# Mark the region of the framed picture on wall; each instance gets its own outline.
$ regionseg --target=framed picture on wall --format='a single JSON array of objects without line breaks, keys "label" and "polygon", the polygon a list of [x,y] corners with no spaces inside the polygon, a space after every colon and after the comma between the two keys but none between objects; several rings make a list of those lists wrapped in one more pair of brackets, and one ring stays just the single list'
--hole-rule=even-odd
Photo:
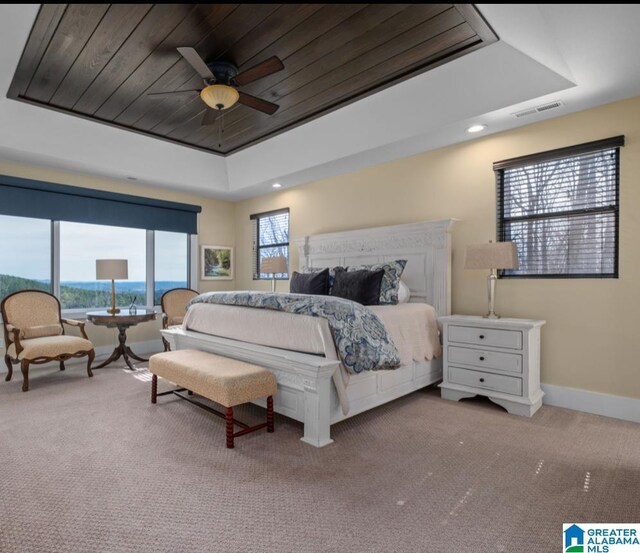
[{"label": "framed picture on wall", "polygon": [[201,280],[233,280],[233,247],[221,246],[201,245]]}]

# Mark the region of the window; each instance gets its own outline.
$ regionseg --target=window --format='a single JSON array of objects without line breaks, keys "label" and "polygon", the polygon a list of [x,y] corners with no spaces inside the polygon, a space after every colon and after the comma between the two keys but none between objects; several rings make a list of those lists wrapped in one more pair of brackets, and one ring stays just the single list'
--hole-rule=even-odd
[{"label": "window", "polygon": [[0,301],[13,292],[28,289],[37,289],[51,292],[51,221],[47,220],[0,215],[0,235],[3,240],[0,257]]},{"label": "window", "polygon": [[[261,279],[271,279],[273,275],[261,274],[259,271],[261,260],[268,257],[284,256],[288,261],[289,255],[289,208],[285,209],[251,215],[253,246],[252,267],[254,280]],[[274,276],[278,279],[288,279],[288,273],[279,273]]]},{"label": "window", "polygon": [[128,279],[116,283],[117,301],[120,306],[127,306],[135,300],[135,304],[151,306],[167,288],[187,286],[195,271],[191,249],[197,247],[197,215],[202,211],[199,206],[15,177],[0,174],[0,231],[4,244],[0,251],[0,300],[9,293],[23,289],[40,289],[52,292],[59,298],[64,310],[82,310],[108,307],[110,303],[110,281],[96,281],[96,259],[128,259]]},{"label": "window", "polygon": [[613,138],[500,162],[494,164],[497,181],[497,237],[499,241],[513,241],[517,244],[520,265],[518,269],[501,271],[502,277],[588,278],[618,278],[619,164],[619,148],[624,145],[624,136]]},{"label": "window", "polygon": [[60,298],[63,309],[101,308],[110,304],[111,292],[111,281],[96,281],[96,259],[128,259],[128,280],[116,282],[116,301],[118,306],[127,306],[134,302],[138,305],[146,305],[146,230],[139,229],[67,222],[62,221],[60,225]]},{"label": "window", "polygon": [[154,247],[155,251],[154,260],[154,305],[159,305],[162,294],[170,289],[188,287],[189,247],[189,235],[184,233],[156,231],[154,238]]}]

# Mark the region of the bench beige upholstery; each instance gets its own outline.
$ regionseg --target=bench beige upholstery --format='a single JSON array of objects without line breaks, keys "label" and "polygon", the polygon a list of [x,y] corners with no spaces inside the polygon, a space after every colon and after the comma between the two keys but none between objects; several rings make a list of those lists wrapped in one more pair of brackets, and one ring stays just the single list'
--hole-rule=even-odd
[{"label": "bench beige upholstery", "polygon": [[195,350],[180,350],[161,353],[151,356],[148,369],[153,373],[191,391],[227,407],[231,407],[252,401],[259,398],[275,395],[277,386],[275,376],[269,371],[259,366],[209,353]]},{"label": "bench beige upholstery", "polygon": [[[158,396],[174,394],[212,413],[226,419],[226,440],[227,448],[234,448],[234,438],[265,428],[271,434],[274,430],[274,421],[273,398],[277,388],[276,378],[271,372],[261,367],[233,359],[197,350],[180,350],[161,353],[152,356],[149,361],[149,369],[152,374],[152,383],[151,402],[155,404]],[[250,427],[233,418],[233,406],[249,402],[263,397],[267,397],[267,422]],[[225,414],[179,393],[184,390],[200,395],[226,407]],[[158,375],[178,385],[178,389],[158,393],[157,388]],[[234,433],[234,425],[241,426],[242,430]]]}]

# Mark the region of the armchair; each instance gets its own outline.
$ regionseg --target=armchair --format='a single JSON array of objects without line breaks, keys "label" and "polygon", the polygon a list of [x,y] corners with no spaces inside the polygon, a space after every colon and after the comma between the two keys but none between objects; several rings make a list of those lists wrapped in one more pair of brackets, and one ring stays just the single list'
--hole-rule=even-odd
[{"label": "armchair", "polygon": [[[88,376],[92,377],[91,365],[95,357],[94,348],[85,331],[83,322],[62,318],[60,304],[56,297],[44,291],[32,290],[24,290],[6,296],[0,305],[0,310],[4,324],[4,334],[6,353],[4,358],[8,369],[6,381],[10,381],[13,373],[13,364],[20,364],[23,380],[22,392],[29,391],[29,368],[31,364],[41,364],[58,360],[61,372],[65,370],[64,360],[88,356],[87,371]],[[78,327],[82,337],[65,335],[64,325]]]},{"label": "armchair", "polygon": [[[185,288],[176,288],[166,291],[161,297],[162,321],[162,328],[165,329],[182,325],[186,312],[186,306],[188,301],[200,294],[193,289]],[[162,339],[164,346],[164,351],[170,351],[170,344],[163,338]]]}]

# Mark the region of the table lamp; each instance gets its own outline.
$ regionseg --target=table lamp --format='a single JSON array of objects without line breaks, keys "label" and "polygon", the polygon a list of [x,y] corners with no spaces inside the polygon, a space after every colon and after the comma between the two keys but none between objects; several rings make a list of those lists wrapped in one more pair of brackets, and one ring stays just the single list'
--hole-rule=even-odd
[{"label": "table lamp", "polygon": [[517,248],[514,242],[492,242],[485,244],[469,245],[466,247],[464,269],[489,269],[490,273],[487,278],[487,282],[489,306],[489,312],[483,317],[491,319],[496,319],[500,317],[495,313],[495,287],[497,279],[497,269],[515,269],[519,267]]},{"label": "table lamp", "polygon": [[276,256],[272,257],[268,257],[262,258],[260,265],[260,274],[272,274],[272,292],[276,292],[276,280],[275,275],[278,274],[288,273],[288,268],[287,259],[283,256]]},{"label": "table lamp", "polygon": [[116,307],[115,284],[115,280],[128,280],[128,261],[125,259],[100,259],[96,261],[96,280],[111,280],[111,309],[108,309],[107,312],[114,315],[121,311]]}]

